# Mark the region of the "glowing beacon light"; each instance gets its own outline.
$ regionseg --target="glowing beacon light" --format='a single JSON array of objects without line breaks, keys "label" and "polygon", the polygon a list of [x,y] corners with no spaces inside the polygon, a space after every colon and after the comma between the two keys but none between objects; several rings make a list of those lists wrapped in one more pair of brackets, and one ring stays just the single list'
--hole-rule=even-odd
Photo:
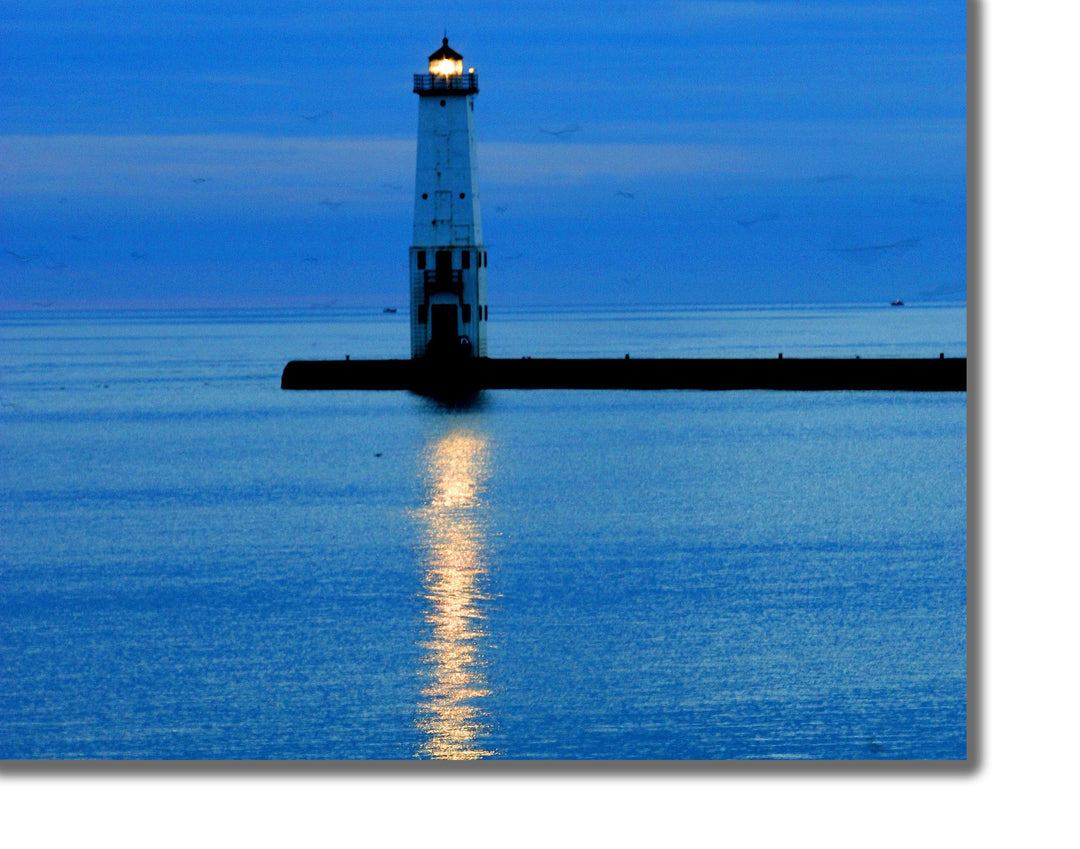
[{"label": "glowing beacon light", "polygon": [[429,57],[429,74],[447,77],[463,75],[463,57],[448,46],[448,39],[444,37],[442,47]]}]

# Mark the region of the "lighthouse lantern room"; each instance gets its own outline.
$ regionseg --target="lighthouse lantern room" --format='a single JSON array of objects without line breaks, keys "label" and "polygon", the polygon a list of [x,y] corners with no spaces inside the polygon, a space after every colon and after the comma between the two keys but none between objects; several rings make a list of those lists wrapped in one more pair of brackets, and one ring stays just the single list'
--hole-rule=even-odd
[{"label": "lighthouse lantern room", "polygon": [[474,70],[463,73],[463,57],[450,48],[445,37],[441,48],[429,57],[428,74],[414,74],[413,91],[420,96],[415,192],[413,244],[410,250],[411,357],[448,359],[486,355],[486,278],[487,256],[483,246],[477,172],[473,110],[478,87]]}]

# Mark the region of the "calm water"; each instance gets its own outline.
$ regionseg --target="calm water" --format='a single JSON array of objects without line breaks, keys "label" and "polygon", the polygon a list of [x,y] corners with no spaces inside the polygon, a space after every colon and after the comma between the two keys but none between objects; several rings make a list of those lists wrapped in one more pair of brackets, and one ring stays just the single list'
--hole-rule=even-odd
[{"label": "calm water", "polygon": [[[407,393],[290,393],[277,388],[283,363],[295,357],[407,356],[407,317],[370,311],[263,311],[0,314],[0,669],[0,758],[965,758],[966,748],[966,395],[958,393],[487,392],[473,408],[448,409]],[[908,356],[965,355],[963,307],[521,311],[491,321],[491,356]]]}]

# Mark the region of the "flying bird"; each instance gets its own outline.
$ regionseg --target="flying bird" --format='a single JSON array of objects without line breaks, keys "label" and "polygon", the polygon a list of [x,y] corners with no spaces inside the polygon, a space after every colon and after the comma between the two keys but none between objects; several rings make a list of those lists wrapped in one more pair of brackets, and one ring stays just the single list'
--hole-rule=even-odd
[{"label": "flying bird", "polygon": [[918,238],[913,237],[889,243],[841,248],[835,247],[826,249],[835,252],[851,252],[849,253],[872,251],[882,251],[896,249],[906,249],[914,247],[922,240]]},{"label": "flying bird", "polygon": [[738,220],[737,223],[741,226],[748,228],[759,223],[777,220],[779,216],[775,213],[765,213],[755,218],[746,220]]},{"label": "flying bird", "polygon": [[325,117],[328,117],[333,114],[329,111],[322,111],[322,112],[311,114],[302,114],[301,117],[310,123],[314,123]]},{"label": "flying bird", "polygon": [[886,255],[892,253],[903,253],[916,247],[920,242],[919,238],[913,237],[889,243],[846,247],[831,247],[824,249],[854,261],[862,263],[874,262]]},{"label": "flying bird", "polygon": [[51,271],[63,270],[67,268],[66,264],[50,256],[48,252],[25,254],[21,254],[11,250],[6,249],[2,252],[10,256],[21,265],[26,265],[32,262],[39,262],[45,268]]},{"label": "flying bird", "polygon": [[967,288],[966,283],[946,283],[920,293],[920,297],[925,300],[940,298],[950,298],[962,296],[966,296]]},{"label": "flying bird", "polygon": [[633,199],[635,196],[635,194],[620,190],[615,192],[615,196],[621,197],[629,199]]},{"label": "flying bird", "polygon": [[561,139],[563,136],[579,132],[584,128],[578,124],[572,124],[558,129],[549,129],[541,127],[540,131],[546,134],[554,136]]}]

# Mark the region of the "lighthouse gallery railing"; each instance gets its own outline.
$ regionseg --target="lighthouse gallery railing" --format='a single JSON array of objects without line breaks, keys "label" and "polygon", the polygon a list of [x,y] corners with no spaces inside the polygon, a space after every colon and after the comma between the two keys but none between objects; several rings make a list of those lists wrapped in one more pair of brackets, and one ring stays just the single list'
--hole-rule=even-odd
[{"label": "lighthouse gallery railing", "polygon": [[466,94],[478,92],[478,74],[473,73],[469,74],[455,75],[414,74],[414,80],[413,91],[418,94],[461,93]]}]

